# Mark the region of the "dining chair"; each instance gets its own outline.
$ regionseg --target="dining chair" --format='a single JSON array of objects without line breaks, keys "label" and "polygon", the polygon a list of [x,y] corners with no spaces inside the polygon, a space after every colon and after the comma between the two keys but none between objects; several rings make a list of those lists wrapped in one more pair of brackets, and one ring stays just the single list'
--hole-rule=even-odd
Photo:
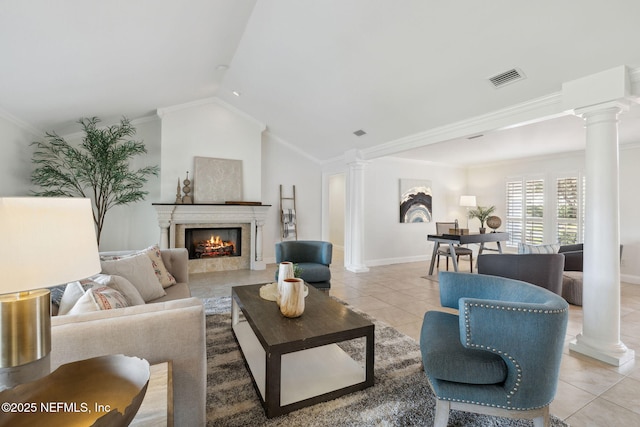
[{"label": "dining chair", "polygon": [[[456,260],[459,261],[460,256],[468,256],[470,263],[470,271],[473,271],[473,251],[467,247],[456,245],[455,250]],[[436,222],[436,233],[439,235],[446,234],[450,233],[450,229],[456,228],[457,222]],[[437,252],[437,264],[439,269],[440,256],[446,256],[446,266],[447,272],[449,267],[449,258],[452,256],[449,245],[444,246],[440,246],[440,243],[435,243],[439,245]]]}]

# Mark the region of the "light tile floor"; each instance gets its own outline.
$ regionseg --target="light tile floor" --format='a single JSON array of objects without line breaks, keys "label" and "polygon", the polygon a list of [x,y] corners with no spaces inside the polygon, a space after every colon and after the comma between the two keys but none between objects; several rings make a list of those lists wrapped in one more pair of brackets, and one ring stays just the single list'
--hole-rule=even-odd
[{"label": "light tile floor", "polygon": [[[640,365],[638,361],[640,350],[640,285],[621,283],[621,290],[621,338],[625,345],[637,352],[636,359],[618,368],[568,351],[568,344],[582,329],[582,307],[571,306],[565,351],[562,363],[557,396],[551,406],[551,413],[563,419],[573,427],[612,426],[640,426]],[[369,272],[357,274],[344,270],[340,252],[335,250],[332,268],[332,285],[330,294],[385,322],[418,341],[423,314],[429,310],[443,310],[439,303],[439,289],[436,281],[425,279],[428,266],[425,262],[421,262],[372,267]],[[263,271],[244,270],[238,271],[194,274],[189,278],[193,296],[204,298],[208,297],[229,296],[231,286],[268,282],[272,281],[277,265],[271,264]]]}]

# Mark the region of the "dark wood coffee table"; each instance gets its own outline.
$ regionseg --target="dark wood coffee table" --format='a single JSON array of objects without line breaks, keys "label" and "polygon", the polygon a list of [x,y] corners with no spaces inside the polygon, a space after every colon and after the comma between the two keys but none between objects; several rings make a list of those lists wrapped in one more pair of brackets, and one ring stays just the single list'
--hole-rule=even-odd
[{"label": "dark wood coffee table", "polygon": [[[266,415],[270,418],[372,386],[374,382],[374,325],[363,317],[309,285],[309,293],[305,300],[305,311],[301,317],[292,319],[282,316],[276,303],[262,299],[259,294],[260,285],[232,287],[232,328],[263,405]],[[353,360],[337,343],[360,338],[365,341],[363,364]]]}]

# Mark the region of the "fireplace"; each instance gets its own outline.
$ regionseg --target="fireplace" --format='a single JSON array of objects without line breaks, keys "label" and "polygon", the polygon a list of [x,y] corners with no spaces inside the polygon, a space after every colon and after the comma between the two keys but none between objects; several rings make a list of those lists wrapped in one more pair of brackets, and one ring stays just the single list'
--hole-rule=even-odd
[{"label": "fireplace", "polygon": [[[191,253],[196,253],[189,250],[186,238],[186,229],[224,229],[241,228],[240,233],[237,237],[235,247],[238,254],[233,256],[206,256],[189,260],[189,274],[244,269],[263,270],[267,267],[262,257],[262,230],[270,205],[220,204],[187,204],[153,203],[154,207],[157,211],[160,230],[160,248],[185,248]],[[221,241],[228,241],[232,239],[219,234]],[[210,234],[199,238],[201,240],[212,239]]]},{"label": "fireplace", "polygon": [[211,228],[189,228],[185,229],[185,246],[189,253],[189,259],[217,258],[226,257],[236,257],[241,256],[242,242],[242,227],[213,227]]}]

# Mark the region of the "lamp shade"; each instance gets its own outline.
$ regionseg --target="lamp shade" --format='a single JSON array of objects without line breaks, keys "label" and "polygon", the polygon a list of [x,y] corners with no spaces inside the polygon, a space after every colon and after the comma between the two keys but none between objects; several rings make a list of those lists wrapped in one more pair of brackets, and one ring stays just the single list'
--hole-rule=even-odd
[{"label": "lamp shade", "polygon": [[74,198],[51,198],[39,197],[19,198],[0,198],[0,269],[2,276],[0,283],[0,294],[19,292],[58,285],[92,276],[101,270],[90,199]]},{"label": "lamp shade", "polygon": [[476,202],[476,196],[468,195],[461,195],[460,198],[460,206],[465,207],[474,207],[477,205]]}]

